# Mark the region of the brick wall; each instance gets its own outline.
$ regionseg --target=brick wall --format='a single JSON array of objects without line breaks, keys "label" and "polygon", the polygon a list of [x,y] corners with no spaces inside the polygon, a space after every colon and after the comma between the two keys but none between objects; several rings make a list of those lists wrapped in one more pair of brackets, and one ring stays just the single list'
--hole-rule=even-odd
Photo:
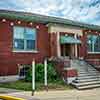
[{"label": "brick wall", "polygon": [[[0,75],[6,75],[10,74],[8,75],[16,74],[17,72],[18,67],[17,64],[31,64],[33,58],[35,58],[36,62],[42,62],[44,58],[49,56],[50,52],[49,54],[49,41],[48,28],[44,25],[40,23],[33,23],[32,27],[29,23],[22,22],[21,20],[21,25],[20,23],[19,25],[17,20],[7,20],[6,18],[6,22],[2,22],[2,19],[0,19]],[[37,30],[37,46],[38,52],[36,53],[28,53],[26,52],[22,53],[17,52],[13,52],[13,26],[10,25],[11,21],[12,22],[15,24],[13,25],[24,26],[36,28],[38,26],[40,27]]]},{"label": "brick wall", "polygon": [[[89,30],[83,30],[83,37],[81,37],[82,41],[82,45],[80,49],[80,52],[81,56],[82,56],[88,61],[93,64],[98,65],[100,65],[100,53],[96,54],[97,53],[91,54],[93,53],[88,53],[87,48],[87,35],[90,34],[96,34],[96,35],[100,34],[100,32],[99,31]],[[91,60],[91,61],[90,62],[90,60]]]}]

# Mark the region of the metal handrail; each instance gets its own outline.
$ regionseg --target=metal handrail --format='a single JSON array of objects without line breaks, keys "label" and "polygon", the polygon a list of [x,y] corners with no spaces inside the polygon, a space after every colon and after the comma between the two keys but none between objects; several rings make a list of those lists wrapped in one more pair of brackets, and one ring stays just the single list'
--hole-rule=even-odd
[{"label": "metal handrail", "polygon": [[100,75],[99,71],[96,69],[95,65],[89,63],[88,61],[84,60],[87,64],[98,71],[98,73],[95,74],[97,75],[99,80],[100,80]]}]

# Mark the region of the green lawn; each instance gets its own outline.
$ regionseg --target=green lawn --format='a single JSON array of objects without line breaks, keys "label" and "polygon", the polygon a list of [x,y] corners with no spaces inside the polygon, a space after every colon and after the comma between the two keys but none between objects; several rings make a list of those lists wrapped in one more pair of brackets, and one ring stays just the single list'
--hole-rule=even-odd
[{"label": "green lawn", "polygon": [[[13,82],[7,83],[0,83],[0,87],[4,88],[8,88],[20,90],[31,91],[32,87],[32,84],[30,82],[26,82],[22,80],[20,81]],[[69,85],[67,85],[60,81],[52,83],[50,83],[48,85],[48,89],[51,90],[62,90],[73,89],[73,87]],[[39,91],[44,90],[44,86],[43,83],[36,83],[36,91]]]}]

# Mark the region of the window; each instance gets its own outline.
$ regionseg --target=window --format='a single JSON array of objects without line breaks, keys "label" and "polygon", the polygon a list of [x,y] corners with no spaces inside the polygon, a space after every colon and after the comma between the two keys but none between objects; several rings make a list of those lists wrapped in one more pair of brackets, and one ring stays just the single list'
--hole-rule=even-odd
[{"label": "window", "polygon": [[27,74],[27,73],[29,70],[31,65],[23,64],[18,64],[18,74],[20,79],[24,79]]},{"label": "window", "polygon": [[36,50],[36,30],[31,28],[24,27],[20,27],[16,26],[13,28],[14,34],[13,38],[14,36],[13,44],[14,42],[13,49],[16,50],[29,51]]},{"label": "window", "polygon": [[99,52],[100,54],[100,36],[98,35],[88,35],[87,40],[88,38],[87,42],[88,46],[88,52],[95,52],[93,53],[97,52],[98,53]]}]

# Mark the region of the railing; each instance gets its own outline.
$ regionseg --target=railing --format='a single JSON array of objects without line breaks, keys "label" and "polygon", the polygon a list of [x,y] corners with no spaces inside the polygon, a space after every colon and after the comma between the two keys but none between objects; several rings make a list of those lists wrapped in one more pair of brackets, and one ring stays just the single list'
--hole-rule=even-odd
[{"label": "railing", "polygon": [[70,66],[70,59],[67,57],[54,57],[49,60],[53,62],[54,62],[56,69],[59,74],[62,74],[63,70],[67,68],[70,68],[71,64]]},{"label": "railing", "polygon": [[99,71],[100,71],[100,59],[87,59],[86,62],[92,67]]},{"label": "railing", "polygon": [[[95,66],[96,65],[90,62],[92,60],[93,62],[93,59],[88,59],[88,61],[86,60],[84,60],[87,64],[88,65],[90,66],[88,66],[87,67],[87,71],[88,69],[88,67],[92,66],[90,67],[92,67],[98,71],[99,72],[95,74],[99,77],[97,77],[99,81],[100,79],[100,71],[99,73],[100,69],[99,71],[98,68]],[[94,61],[99,61],[100,61],[99,59],[94,59]],[[100,68],[100,67],[99,66],[99,68]],[[100,62],[99,62],[99,63],[100,63]]]},{"label": "railing", "polygon": [[63,63],[64,67],[68,68],[69,67],[71,66],[70,60],[71,61],[68,57],[56,57],[51,60],[54,61],[56,63]]},{"label": "railing", "polygon": [[87,69],[91,66],[90,65],[86,60],[81,60],[86,64],[85,69],[88,73],[89,71],[89,69]]}]

